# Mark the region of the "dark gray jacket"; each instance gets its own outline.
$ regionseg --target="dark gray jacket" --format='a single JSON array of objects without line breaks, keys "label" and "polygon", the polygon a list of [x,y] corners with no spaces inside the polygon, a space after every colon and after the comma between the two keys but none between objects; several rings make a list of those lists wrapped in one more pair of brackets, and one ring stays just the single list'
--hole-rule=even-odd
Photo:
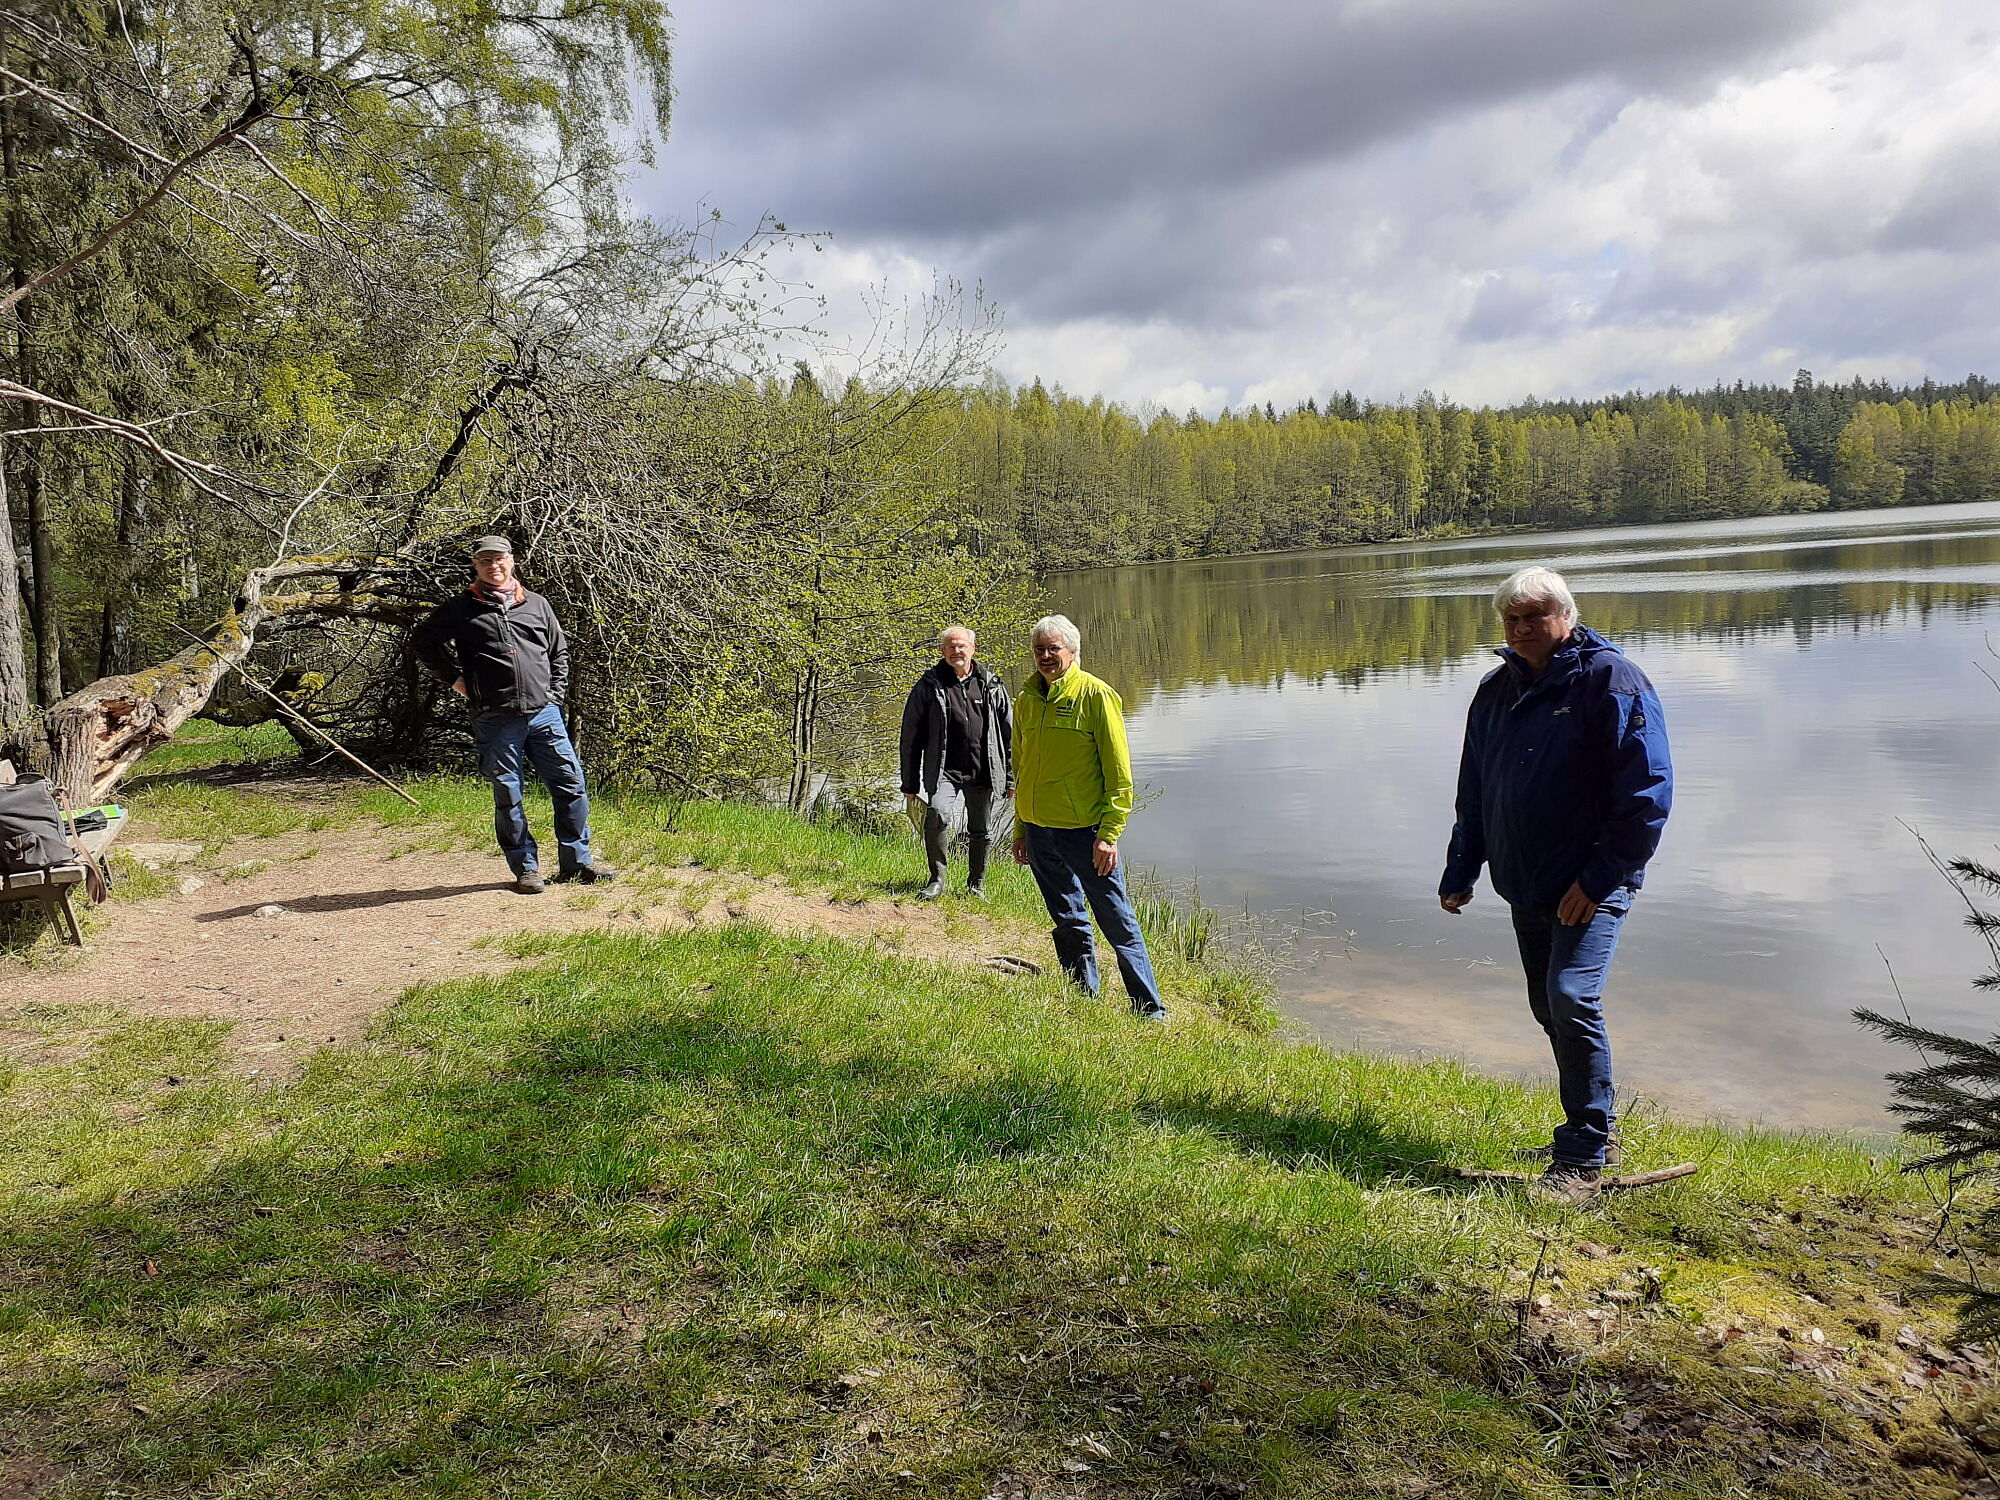
[{"label": "dark gray jacket", "polygon": [[441,605],[411,632],[412,647],[425,666],[447,683],[463,677],[471,711],[532,714],[565,697],[570,673],[567,637],[547,599],[522,587],[517,602],[505,607],[472,588]]},{"label": "dark gray jacket", "polygon": [[[906,701],[900,732],[900,785],[904,795],[934,795],[942,776],[949,714],[945,702],[946,676],[953,672],[949,665],[941,661],[917,680]],[[987,692],[986,739],[986,765],[995,790],[1010,792],[1015,785],[1012,758],[1012,704],[1001,678],[975,660],[971,668]]]}]

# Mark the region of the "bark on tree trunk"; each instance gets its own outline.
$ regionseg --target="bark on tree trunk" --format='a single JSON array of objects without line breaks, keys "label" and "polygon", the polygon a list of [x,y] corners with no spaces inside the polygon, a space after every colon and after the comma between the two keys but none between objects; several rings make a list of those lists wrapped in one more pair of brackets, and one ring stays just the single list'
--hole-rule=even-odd
[{"label": "bark on tree trunk", "polygon": [[820,674],[817,665],[808,665],[797,679],[791,728],[792,770],[788,792],[788,805],[795,814],[804,815],[812,801],[819,708]]},{"label": "bark on tree trunk", "polygon": [[0,438],[0,729],[19,724],[29,715],[29,696],[20,606],[19,575],[14,554],[13,532],[8,503],[4,440]]},{"label": "bark on tree trunk", "polygon": [[[29,709],[29,686],[22,629],[20,560],[16,555],[11,509],[7,497],[6,443],[0,439],[0,726],[13,726],[24,721]],[[17,125],[11,93],[0,96],[0,187],[4,187],[9,241],[14,250],[7,267],[9,283],[16,288],[26,283],[26,270],[19,257],[23,236]],[[16,315],[12,327],[13,365],[24,374],[32,359],[27,320]],[[8,57],[9,37],[4,18],[0,18],[0,61]]]},{"label": "bark on tree trunk", "polygon": [[[37,652],[36,675],[38,700],[51,708],[62,699],[61,634],[57,609],[56,580],[47,512],[45,486],[33,454],[24,470],[22,487],[27,503],[27,517],[33,572],[32,620]],[[39,422],[38,413],[30,419]]]},{"label": "bark on tree trunk", "polygon": [[[21,487],[35,567],[34,623],[38,652],[38,670],[43,702],[51,704],[61,697],[60,647],[54,625],[54,579],[46,557],[46,529],[41,479],[34,454],[30,453],[23,468]],[[18,130],[10,94],[0,105],[0,183],[4,183],[9,241],[15,249],[7,268],[12,291],[18,291],[28,279],[18,248],[24,243],[21,171],[18,152]],[[32,384],[35,378],[31,308],[16,307],[12,321],[14,369]],[[8,34],[0,24],[0,60],[7,55]],[[31,408],[27,414],[27,425],[39,425],[40,410]],[[14,551],[10,532],[6,550]]]},{"label": "bark on tree trunk", "polygon": [[138,572],[136,554],[139,531],[145,517],[145,492],[136,459],[128,455],[123,470],[113,573],[103,606],[98,658],[97,675],[103,677],[127,671],[131,664],[132,616],[136,599],[135,585]]}]

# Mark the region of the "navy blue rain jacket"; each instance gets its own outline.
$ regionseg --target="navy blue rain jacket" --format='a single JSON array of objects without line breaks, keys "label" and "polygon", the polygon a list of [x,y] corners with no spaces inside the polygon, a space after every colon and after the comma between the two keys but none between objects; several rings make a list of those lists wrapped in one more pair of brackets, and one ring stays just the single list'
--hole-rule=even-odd
[{"label": "navy blue rain jacket", "polygon": [[1553,910],[1573,883],[1597,903],[1622,886],[1640,886],[1672,806],[1672,772],[1664,719],[1655,691],[1643,672],[1603,637],[1578,624],[1538,679],[1511,649],[1499,648],[1503,664],[1482,680],[1469,710],[1458,785],[1457,814],[1439,894],[1472,891],[1483,865],[1490,865],[1494,888],[1511,906]]}]

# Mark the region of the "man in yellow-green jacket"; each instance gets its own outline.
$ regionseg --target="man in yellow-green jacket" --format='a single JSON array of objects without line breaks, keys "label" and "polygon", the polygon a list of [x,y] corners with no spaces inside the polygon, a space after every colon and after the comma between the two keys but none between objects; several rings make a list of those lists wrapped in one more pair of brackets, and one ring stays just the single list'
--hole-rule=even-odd
[{"label": "man in yellow-green jacket", "polygon": [[1090,919],[1093,914],[1115,953],[1134,1015],[1160,1023],[1167,1018],[1137,919],[1125,885],[1117,842],[1134,807],[1135,791],[1118,693],[1076,665],[1081,643],[1077,627],[1063,615],[1039,619],[1030,632],[1037,674],[1015,699],[1013,731],[1017,829],[1013,857],[1031,869],[1055,926],[1052,935],[1060,966],[1085,993],[1097,993],[1098,975]]}]

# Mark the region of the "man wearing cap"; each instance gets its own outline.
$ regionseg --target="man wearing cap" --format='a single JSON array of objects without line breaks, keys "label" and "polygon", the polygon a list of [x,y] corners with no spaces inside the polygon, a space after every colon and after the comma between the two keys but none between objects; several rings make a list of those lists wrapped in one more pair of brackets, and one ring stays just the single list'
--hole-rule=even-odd
[{"label": "man wearing cap", "polygon": [[527,825],[523,801],[524,761],[551,792],[559,853],[556,881],[596,882],[611,879],[614,872],[593,861],[588,823],[588,800],[581,763],[569,738],[559,706],[568,686],[569,658],[567,638],[548,600],[526,589],[515,576],[513,546],[505,536],[487,535],[474,542],[471,559],[476,579],[467,591],[435,609],[412,633],[412,646],[423,664],[467,700],[482,773],[493,782],[496,837],[515,877],[512,889],[525,895],[544,891],[537,845]]}]

